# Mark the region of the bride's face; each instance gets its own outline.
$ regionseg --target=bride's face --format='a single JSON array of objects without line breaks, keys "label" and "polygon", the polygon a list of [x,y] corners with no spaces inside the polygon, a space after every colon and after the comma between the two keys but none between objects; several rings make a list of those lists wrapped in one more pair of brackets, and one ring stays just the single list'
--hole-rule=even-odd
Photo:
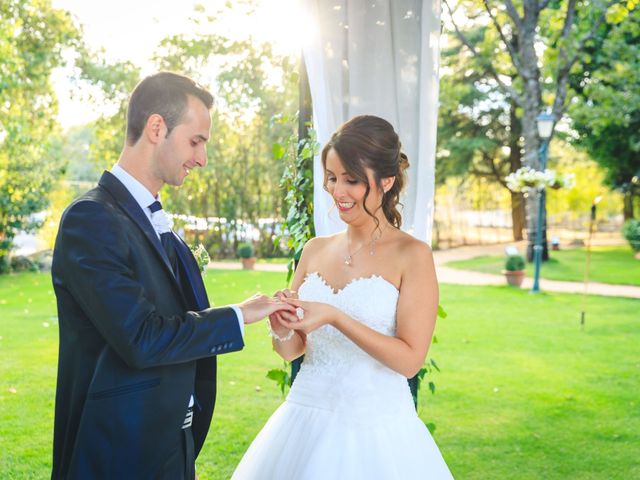
[{"label": "bride's face", "polygon": [[[362,181],[355,178],[346,171],[338,154],[334,149],[330,149],[326,154],[325,185],[327,190],[333,199],[341,219],[348,224],[365,221],[372,221],[371,217],[364,208],[367,185]],[[373,171],[365,167],[368,183],[371,188],[366,200],[366,207],[371,214],[375,214],[382,202],[382,193],[376,184]]]}]

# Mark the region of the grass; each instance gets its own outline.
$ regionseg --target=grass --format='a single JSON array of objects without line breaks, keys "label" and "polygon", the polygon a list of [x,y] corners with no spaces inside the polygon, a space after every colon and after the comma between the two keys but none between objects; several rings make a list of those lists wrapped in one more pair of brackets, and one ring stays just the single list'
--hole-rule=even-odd
[{"label": "grass", "polygon": [[[640,342],[640,325],[637,320],[640,300],[590,296],[586,302],[586,325],[583,331],[578,324],[581,296],[543,293],[534,297],[525,291],[504,287],[469,287],[442,285],[441,300],[449,315],[437,326],[438,343],[430,348],[442,371],[433,377],[438,389],[435,396],[421,390],[419,413],[424,420],[436,422],[435,438],[455,477],[461,479],[617,479],[640,478],[637,448],[640,443],[640,360],[637,347]],[[57,329],[54,298],[48,274],[26,274],[0,277],[0,478],[14,479],[47,478],[50,473],[57,348]],[[228,478],[247,446],[282,399],[274,383],[264,377],[268,369],[283,365],[272,351],[263,323],[247,327],[245,351],[220,357],[218,404],[209,437],[198,461],[199,478],[203,480]],[[258,290],[270,292],[284,285],[283,273],[235,271],[210,271],[205,278],[212,298],[219,304],[239,301]]]},{"label": "grass", "polygon": [[[635,285],[640,286],[640,261],[634,259],[633,252],[629,247],[594,247],[591,253],[589,276],[589,281],[614,284]],[[586,254],[586,249],[572,249],[570,250],[551,251],[549,260],[543,263],[540,272],[542,278],[556,280],[580,282],[584,281]],[[505,256],[481,256],[473,259],[449,262],[447,266],[460,269],[477,271],[485,273],[500,274],[504,268]],[[526,268],[528,276],[533,276],[533,264],[528,263]]]},{"label": "grass", "polygon": [[[263,258],[259,257],[256,261],[257,264],[279,264],[286,265],[288,262],[288,258],[277,257],[269,258]],[[216,262],[229,263],[240,263],[240,259],[227,258],[225,259],[213,259],[212,261]]]}]

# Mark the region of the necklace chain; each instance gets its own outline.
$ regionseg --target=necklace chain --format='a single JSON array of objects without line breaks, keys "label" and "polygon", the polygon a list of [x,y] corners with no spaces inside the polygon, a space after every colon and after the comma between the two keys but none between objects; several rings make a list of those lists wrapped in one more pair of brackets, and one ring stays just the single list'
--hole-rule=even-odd
[{"label": "necklace chain", "polygon": [[370,245],[369,253],[371,256],[375,255],[375,250],[376,242],[379,241],[386,226],[386,224],[377,236],[372,236],[372,240],[366,243],[364,243],[352,253],[349,253],[350,249],[350,243],[348,233],[347,236],[347,254],[344,258],[344,264],[347,266],[353,266],[353,257],[362,250],[365,246]]}]

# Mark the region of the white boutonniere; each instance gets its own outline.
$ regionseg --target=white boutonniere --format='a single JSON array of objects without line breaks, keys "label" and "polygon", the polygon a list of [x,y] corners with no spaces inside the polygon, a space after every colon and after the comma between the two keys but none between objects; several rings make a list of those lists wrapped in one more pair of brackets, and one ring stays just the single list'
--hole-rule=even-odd
[{"label": "white boutonniere", "polygon": [[207,251],[204,246],[200,242],[197,246],[193,245],[190,248],[195,258],[202,274],[206,273],[206,269],[210,261],[210,257]]}]

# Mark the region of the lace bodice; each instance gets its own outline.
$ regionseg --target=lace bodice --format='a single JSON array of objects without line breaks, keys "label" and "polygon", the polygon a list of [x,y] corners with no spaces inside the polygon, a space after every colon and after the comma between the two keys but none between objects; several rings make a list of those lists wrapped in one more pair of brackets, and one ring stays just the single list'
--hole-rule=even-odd
[{"label": "lace bodice", "polygon": [[[299,297],[304,300],[321,302],[333,305],[360,322],[385,335],[394,335],[396,326],[396,310],[399,293],[395,286],[380,276],[373,276],[353,279],[342,289],[335,291],[318,273],[314,272],[307,275],[299,289]],[[379,363],[331,325],[324,325],[307,336],[307,346],[303,368],[327,375],[344,373],[344,370],[360,366],[376,364],[382,367]]]},{"label": "lace bodice", "polygon": [[[426,427],[417,414],[406,378],[374,359],[332,326],[326,325],[308,334],[305,359],[285,401],[272,416],[251,446],[233,476],[232,480],[267,479],[271,480],[290,479],[320,480],[329,479],[372,480],[452,480],[451,475]],[[317,273],[310,273],[298,289],[300,299],[328,303],[342,310],[354,319],[385,335],[393,335],[396,329],[396,314],[399,292],[391,283],[379,276],[355,279],[337,292]],[[279,452],[294,453],[280,456]]]}]

